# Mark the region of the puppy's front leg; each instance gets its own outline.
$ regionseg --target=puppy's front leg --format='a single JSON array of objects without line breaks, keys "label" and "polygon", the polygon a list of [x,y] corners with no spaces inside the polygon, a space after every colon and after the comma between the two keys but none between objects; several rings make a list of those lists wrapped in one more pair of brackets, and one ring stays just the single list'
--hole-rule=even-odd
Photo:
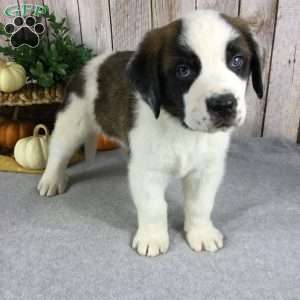
[{"label": "puppy's front leg", "polygon": [[220,231],[215,228],[211,220],[211,213],[213,208],[215,197],[223,176],[224,170],[224,162],[219,160],[219,161],[211,163],[205,170],[199,171],[195,171],[186,176],[183,181],[183,185],[185,200],[185,221],[184,228],[186,232],[186,237],[189,244],[192,249],[198,252],[204,250],[213,252],[223,247],[223,237]]},{"label": "puppy's front leg", "polygon": [[167,251],[169,244],[167,217],[167,204],[164,197],[164,193],[168,182],[168,176],[160,173],[146,170],[134,166],[130,163],[129,168],[129,181],[132,195],[137,211],[138,225],[138,229],[132,243],[133,248],[135,248],[140,255],[151,256],[156,256]]}]

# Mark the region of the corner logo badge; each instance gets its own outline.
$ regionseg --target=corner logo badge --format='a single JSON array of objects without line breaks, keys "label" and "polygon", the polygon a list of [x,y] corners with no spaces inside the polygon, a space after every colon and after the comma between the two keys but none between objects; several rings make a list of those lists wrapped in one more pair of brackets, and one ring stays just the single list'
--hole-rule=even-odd
[{"label": "corner logo badge", "polygon": [[7,7],[4,11],[4,15],[13,19],[11,23],[7,23],[4,28],[5,32],[10,36],[10,43],[13,48],[17,48],[23,46],[27,46],[33,48],[37,47],[39,45],[40,37],[45,31],[45,26],[37,20],[48,13],[48,7],[41,5],[24,4],[20,7],[17,5],[11,5]]}]

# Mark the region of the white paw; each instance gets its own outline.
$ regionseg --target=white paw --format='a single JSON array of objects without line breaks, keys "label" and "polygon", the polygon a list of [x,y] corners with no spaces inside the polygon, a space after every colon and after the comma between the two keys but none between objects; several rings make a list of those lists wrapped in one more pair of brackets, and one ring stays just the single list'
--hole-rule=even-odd
[{"label": "white paw", "polygon": [[207,226],[196,227],[192,227],[186,234],[187,240],[190,246],[194,251],[198,252],[203,251],[205,250],[210,252],[214,252],[223,247],[223,236],[221,232],[213,226],[211,225],[205,225]]},{"label": "white paw", "polygon": [[38,184],[37,188],[41,196],[45,196],[49,197],[64,193],[65,190],[67,186],[68,181],[68,177],[66,174],[62,174],[48,175],[45,172]]},{"label": "white paw", "polygon": [[167,252],[169,245],[169,237],[167,232],[163,231],[162,232],[143,230],[138,230],[133,240],[132,247],[137,250],[137,251],[139,255],[152,257],[160,255],[158,254],[163,254]]}]

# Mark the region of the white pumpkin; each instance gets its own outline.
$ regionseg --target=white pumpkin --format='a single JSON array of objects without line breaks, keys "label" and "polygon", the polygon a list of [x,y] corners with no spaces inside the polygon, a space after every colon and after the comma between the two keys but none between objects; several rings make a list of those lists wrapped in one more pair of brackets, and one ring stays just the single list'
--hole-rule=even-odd
[{"label": "white pumpkin", "polygon": [[0,91],[5,92],[12,92],[18,90],[24,86],[26,82],[26,72],[22,65],[12,62],[7,62],[0,60]]},{"label": "white pumpkin", "polygon": [[[49,134],[45,125],[39,124],[34,129],[33,136],[21,139],[16,143],[14,150],[14,154],[16,162],[25,168],[34,169],[42,169],[46,167],[46,163],[48,158],[49,138]],[[43,129],[45,134],[40,136],[38,133],[40,129]]]}]

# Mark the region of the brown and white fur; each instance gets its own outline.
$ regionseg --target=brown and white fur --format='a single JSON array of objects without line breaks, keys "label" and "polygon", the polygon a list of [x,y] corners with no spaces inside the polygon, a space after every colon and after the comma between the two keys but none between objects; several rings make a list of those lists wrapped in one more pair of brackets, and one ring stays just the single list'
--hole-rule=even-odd
[{"label": "brown and white fur", "polygon": [[129,161],[129,182],[133,200],[136,206],[138,217],[138,228],[132,245],[140,255],[154,256],[167,251],[169,244],[167,217],[167,206],[164,195],[167,184],[172,176],[180,177],[183,181],[185,221],[184,228],[189,246],[196,251],[215,251],[223,246],[223,236],[210,220],[215,197],[223,176],[226,155],[233,128],[239,126],[244,122],[246,114],[245,93],[248,78],[252,73],[252,82],[257,95],[261,98],[263,92],[258,47],[246,23],[238,18],[231,18],[213,11],[200,10],[161,28],[155,29],[147,33],[135,52],[119,52],[101,55],[92,59],[69,84],[64,107],[58,114],[50,145],[50,154],[46,169],[38,185],[40,196],[53,196],[64,192],[67,184],[66,166],[73,153],[80,145],[85,144],[88,156],[93,156],[95,145],[95,133],[103,132],[113,137],[130,150]]}]

